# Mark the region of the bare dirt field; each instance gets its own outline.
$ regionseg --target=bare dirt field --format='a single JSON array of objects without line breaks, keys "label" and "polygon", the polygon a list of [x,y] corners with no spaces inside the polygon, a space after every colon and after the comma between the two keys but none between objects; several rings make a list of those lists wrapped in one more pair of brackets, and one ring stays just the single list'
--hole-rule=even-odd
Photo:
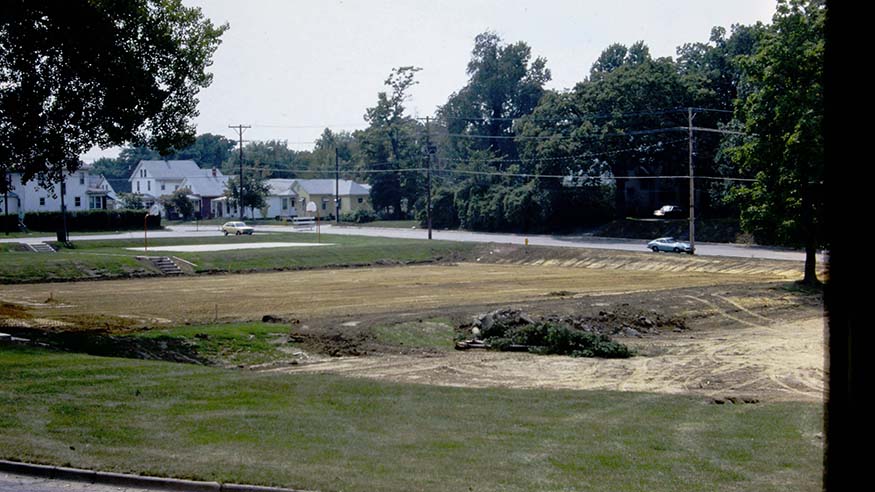
[{"label": "bare dirt field", "polygon": [[[61,329],[102,326],[108,329],[148,327],[170,324],[261,320],[264,315],[294,321],[291,330],[304,329],[350,345],[358,356],[331,357],[314,351],[293,365],[275,364],[257,370],[289,372],[326,372],[406,382],[457,386],[586,389],[699,394],[720,402],[752,402],[766,400],[817,400],[823,397],[823,358],[824,328],[820,295],[789,289],[788,277],[801,266],[785,263],[741,263],[737,260],[684,258],[661,255],[629,255],[586,261],[575,258],[532,258],[498,255],[469,263],[320,270],[250,274],[0,286],[0,299],[4,304],[0,324]],[[638,316],[678,320],[676,324],[638,335],[616,338],[638,351],[634,358],[612,360],[485,351],[405,350],[376,343],[371,335],[373,328],[405,322],[426,323],[438,317],[458,326],[479,313],[510,306],[538,316],[601,315],[622,311],[630,320]]]}]

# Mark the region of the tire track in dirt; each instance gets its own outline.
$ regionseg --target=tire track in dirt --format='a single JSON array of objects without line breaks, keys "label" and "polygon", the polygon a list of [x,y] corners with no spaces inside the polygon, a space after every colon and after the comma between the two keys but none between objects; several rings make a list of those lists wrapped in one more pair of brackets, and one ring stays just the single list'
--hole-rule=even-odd
[{"label": "tire track in dirt", "polygon": [[400,382],[451,386],[633,391],[675,394],[697,394],[714,398],[733,396],[753,396],[758,399],[819,401],[823,395],[822,318],[815,318],[796,322],[774,324],[775,329],[763,332],[757,326],[743,325],[690,335],[686,333],[659,339],[630,341],[630,345],[637,346],[644,354],[628,359],[595,359],[537,355],[524,353],[476,352],[453,352],[425,357],[414,355],[391,355],[329,359],[317,363],[269,369],[277,373],[330,373]]}]

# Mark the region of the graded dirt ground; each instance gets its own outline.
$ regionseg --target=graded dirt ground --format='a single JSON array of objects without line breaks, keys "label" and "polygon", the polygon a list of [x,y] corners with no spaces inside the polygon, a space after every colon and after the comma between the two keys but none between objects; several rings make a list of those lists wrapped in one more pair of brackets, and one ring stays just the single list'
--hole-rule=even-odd
[{"label": "graded dirt ground", "polygon": [[0,301],[7,303],[0,324],[65,330],[97,327],[119,330],[175,324],[261,320],[264,315],[297,320],[297,325],[357,344],[356,334],[367,334],[375,327],[441,318],[452,324],[462,324],[478,313],[510,306],[541,316],[624,310],[685,320],[684,328],[619,339],[639,352],[632,359],[610,360],[478,351],[426,350],[395,350],[368,345],[369,335],[352,352],[366,355],[333,357],[313,352],[296,365],[280,364],[257,369],[270,371],[339,373],[352,376],[452,386],[587,389],[701,394],[716,402],[778,400],[819,400],[823,394],[823,317],[820,296],[788,289],[788,278],[802,266],[785,262],[756,262],[642,254],[603,255],[593,259],[540,255],[495,250],[498,254],[464,263],[377,267],[51,284],[0,286]]}]

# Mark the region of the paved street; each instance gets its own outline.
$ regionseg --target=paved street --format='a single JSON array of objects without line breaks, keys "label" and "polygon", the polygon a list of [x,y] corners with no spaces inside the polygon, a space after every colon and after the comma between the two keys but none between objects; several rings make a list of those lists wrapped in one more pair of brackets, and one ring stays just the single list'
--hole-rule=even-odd
[{"label": "paved street", "polygon": [[[646,252],[646,240],[595,237],[582,235],[527,235],[504,233],[487,233],[463,231],[451,231],[435,230],[432,237],[436,240],[471,242],[489,242],[509,244],[524,244],[527,238],[531,245],[603,249]],[[804,252],[792,249],[717,243],[700,243],[696,243],[696,254],[702,256],[718,256],[800,261],[804,261]],[[342,226],[338,227],[325,223],[321,228],[322,233],[329,234],[422,239],[427,238],[427,231],[422,229],[410,229]],[[148,238],[209,237],[223,237],[216,225],[199,227],[187,226],[172,226],[160,231],[149,231]],[[128,231],[119,233],[86,235],[71,235],[71,241],[118,239],[143,239],[143,231]],[[44,237],[10,238],[0,237],[0,242],[36,243],[56,240],[54,236],[49,235]],[[274,225],[259,225],[256,232],[302,232],[292,226]],[[823,263],[827,256],[821,252],[818,256],[818,262]]]},{"label": "paved street", "polygon": [[0,472],[0,492],[74,492],[78,491],[101,492],[142,492],[149,489],[101,485],[84,482],[49,479]]}]

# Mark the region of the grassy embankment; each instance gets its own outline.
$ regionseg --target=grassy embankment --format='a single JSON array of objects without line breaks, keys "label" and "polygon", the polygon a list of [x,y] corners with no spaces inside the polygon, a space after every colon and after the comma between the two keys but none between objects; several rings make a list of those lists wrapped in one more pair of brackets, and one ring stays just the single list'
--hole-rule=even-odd
[{"label": "grassy embankment", "polygon": [[728,490],[820,490],[822,446],[816,435],[821,429],[821,405],[809,403],[762,403],[754,405],[714,405],[695,397],[638,393],[453,388],[396,384],[331,376],[270,374],[185,364],[99,357],[29,348],[2,347],[0,357],[0,458],[154,475],[274,485],[323,490],[511,490],[638,490],[670,492]]},{"label": "grassy embankment", "polygon": [[[322,234],[319,242],[331,244],[317,247],[291,247],[260,249],[247,249],[196,253],[144,251],[142,239],[77,241],[73,249],[62,248],[55,254],[40,254],[24,251],[14,244],[0,244],[0,283],[30,282],[85,279],[97,276],[108,277],[122,277],[158,274],[150,264],[136,260],[138,255],[173,255],[195,264],[194,272],[237,272],[326,267],[344,265],[364,265],[385,262],[409,263],[431,261],[452,256],[470,249],[470,244],[434,241],[345,236],[334,236]],[[149,239],[148,247],[197,244],[230,244],[270,242],[316,243],[318,238],[313,233],[269,233],[250,236],[230,236],[160,239]]]}]

